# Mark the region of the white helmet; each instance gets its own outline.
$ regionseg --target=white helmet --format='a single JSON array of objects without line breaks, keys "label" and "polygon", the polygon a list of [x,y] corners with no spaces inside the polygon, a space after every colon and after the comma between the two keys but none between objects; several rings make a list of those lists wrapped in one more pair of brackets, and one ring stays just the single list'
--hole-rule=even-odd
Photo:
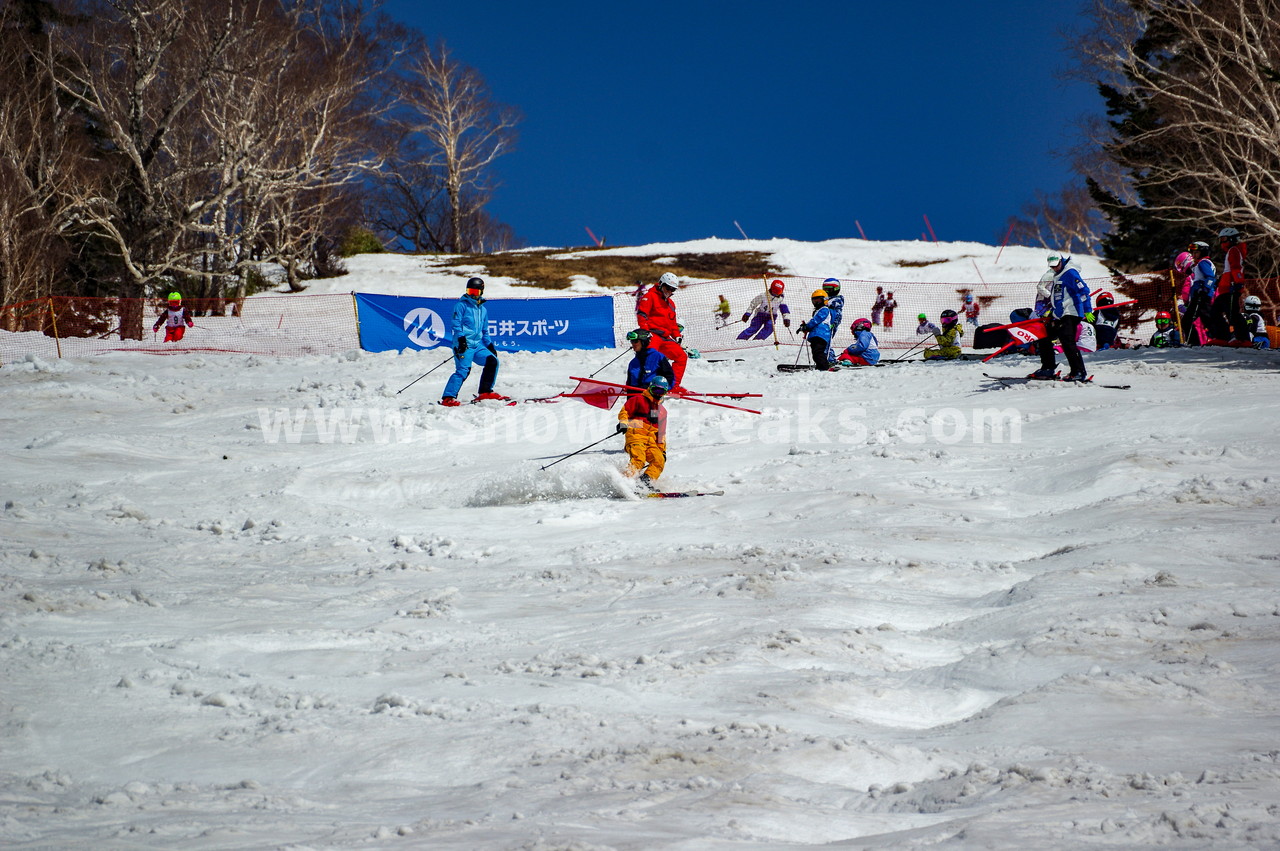
[{"label": "white helmet", "polygon": [[1065,265],[1070,259],[1069,255],[1061,254],[1051,254],[1048,258],[1048,264],[1049,268],[1055,268],[1060,265]]},{"label": "white helmet", "polygon": [[1244,307],[1248,310],[1257,311],[1261,309],[1261,303],[1260,298],[1254,295],[1250,295],[1245,298],[1243,302]]},{"label": "white helmet", "polygon": [[678,279],[673,273],[667,272],[660,277],[658,283],[662,286],[674,290],[678,288]]},{"label": "white helmet", "polygon": [[1235,227],[1225,227],[1219,231],[1218,237],[1226,239],[1238,239],[1241,234]]}]

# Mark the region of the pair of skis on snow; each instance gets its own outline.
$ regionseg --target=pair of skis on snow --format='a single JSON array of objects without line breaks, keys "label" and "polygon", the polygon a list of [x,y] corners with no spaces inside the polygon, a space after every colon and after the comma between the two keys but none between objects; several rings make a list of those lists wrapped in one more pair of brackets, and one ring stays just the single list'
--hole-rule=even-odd
[{"label": "pair of skis on snow", "polygon": [[1098,384],[1093,381],[1093,375],[1082,381],[1069,381],[1061,377],[1061,373],[1057,373],[1051,378],[1036,378],[1029,376],[1002,376],[992,375],[984,372],[983,375],[1006,386],[1043,381],[1082,384],[1111,389],[1128,390],[1132,386],[1127,384]]}]

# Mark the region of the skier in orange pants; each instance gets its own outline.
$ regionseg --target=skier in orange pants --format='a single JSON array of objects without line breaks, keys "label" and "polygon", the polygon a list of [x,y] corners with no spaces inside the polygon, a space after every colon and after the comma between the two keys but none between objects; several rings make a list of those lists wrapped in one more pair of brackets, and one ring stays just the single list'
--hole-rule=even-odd
[{"label": "skier in orange pants", "polygon": [[663,471],[666,459],[666,411],[662,403],[670,387],[668,380],[661,376],[655,376],[650,381],[644,392],[630,397],[621,410],[617,430],[626,434],[626,449],[630,462],[625,474],[629,478],[639,475],[639,482],[650,491],[656,490],[654,483]]}]

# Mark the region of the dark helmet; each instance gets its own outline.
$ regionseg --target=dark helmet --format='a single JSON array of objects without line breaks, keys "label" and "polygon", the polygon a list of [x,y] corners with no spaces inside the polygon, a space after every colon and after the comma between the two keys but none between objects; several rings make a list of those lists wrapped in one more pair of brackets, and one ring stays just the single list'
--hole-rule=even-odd
[{"label": "dark helmet", "polygon": [[1028,320],[1032,317],[1032,309],[1024,307],[1016,309],[1009,314],[1009,323],[1016,323]]},{"label": "dark helmet", "polygon": [[626,337],[629,343],[639,341],[646,347],[650,344],[651,338],[651,332],[645,329],[637,328],[627,332]]},{"label": "dark helmet", "polygon": [[1102,306],[1114,304],[1115,300],[1112,293],[1105,291],[1097,294],[1096,302],[1098,306]]},{"label": "dark helmet", "polygon": [[1208,243],[1201,241],[1194,241],[1187,247],[1194,253],[1202,253],[1207,254],[1211,251]]},{"label": "dark helmet", "polygon": [[484,279],[477,277],[472,277],[467,281],[466,288],[467,293],[471,295],[478,295],[483,293],[485,286]]},{"label": "dark helmet", "polygon": [[941,324],[945,328],[955,325],[958,321],[958,317],[956,311],[949,309],[942,311],[940,316]]},{"label": "dark helmet", "polygon": [[670,389],[670,385],[667,379],[660,375],[656,375],[648,383],[647,388],[651,395],[657,398],[667,393]]}]

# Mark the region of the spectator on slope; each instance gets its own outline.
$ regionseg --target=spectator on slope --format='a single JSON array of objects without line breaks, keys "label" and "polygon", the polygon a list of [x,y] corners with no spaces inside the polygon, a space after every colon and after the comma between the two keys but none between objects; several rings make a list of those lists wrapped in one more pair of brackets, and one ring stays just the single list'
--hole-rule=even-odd
[{"label": "spectator on slope", "polygon": [[1149,345],[1156,348],[1174,348],[1181,347],[1181,338],[1177,327],[1174,323],[1171,314],[1166,311],[1158,311],[1155,317],[1156,330],[1149,341]]},{"label": "spectator on slope", "polygon": [[465,293],[455,306],[452,317],[452,330],[455,371],[446,384],[440,404],[451,407],[461,405],[456,398],[474,363],[482,367],[478,394],[474,401],[489,400],[507,401],[509,397],[493,392],[499,365],[496,349],[489,335],[488,328],[487,310],[484,306],[484,280],[478,277],[468,279]]},{"label": "spectator on slope", "polygon": [[884,294],[883,286],[876,286],[876,294],[871,307],[871,320],[873,325],[878,326],[882,324],[882,316],[887,304],[887,298]]},{"label": "spectator on slope", "polygon": [[1184,323],[1187,329],[1185,346],[1201,346],[1205,341],[1205,326],[1209,320],[1210,309],[1216,294],[1217,280],[1216,268],[1210,258],[1210,250],[1207,242],[1197,241],[1188,246],[1193,256],[1192,281],[1189,299],[1184,317]]},{"label": "spectator on slope", "polygon": [[668,386],[674,385],[674,373],[669,360],[660,352],[650,347],[651,339],[650,332],[637,328],[627,333],[627,338],[634,354],[628,366],[626,384],[634,388],[647,388],[654,377],[662,375],[668,382]]},{"label": "spectator on slope", "polygon": [[168,294],[168,300],[167,309],[160,314],[153,326],[153,333],[157,332],[163,324],[166,328],[164,343],[181,341],[187,327],[193,327],[195,323],[189,311],[182,304],[181,294],[175,291]]},{"label": "spectator on slope", "polygon": [[667,415],[662,402],[670,388],[668,380],[661,376],[654,376],[642,393],[630,396],[620,412],[617,431],[625,434],[625,448],[629,458],[629,464],[624,474],[629,478],[639,476],[638,483],[648,491],[656,491],[655,483],[664,470],[666,458],[666,425]]},{"label": "spectator on slope", "polygon": [[670,390],[678,394],[682,391],[681,385],[689,357],[682,345],[682,328],[677,321],[676,310],[672,298],[678,286],[677,277],[668,271],[660,277],[659,281],[642,295],[637,303],[636,314],[639,328],[651,332],[651,346],[667,357],[671,363],[675,380]]},{"label": "spectator on slope", "polygon": [[948,309],[943,311],[940,315],[940,329],[934,333],[937,346],[926,347],[923,352],[923,359],[928,360],[943,360],[958,359],[961,355],[961,346],[960,341],[964,334],[963,328],[959,323],[959,317],[956,311]]},{"label": "spectator on slope", "polygon": [[1069,255],[1055,254],[1048,257],[1049,268],[1054,274],[1047,304],[1037,303],[1040,316],[1045,320],[1047,336],[1037,341],[1037,350],[1041,358],[1041,369],[1032,374],[1033,379],[1053,379],[1056,375],[1055,338],[1066,356],[1071,370],[1066,381],[1087,381],[1088,377],[1077,340],[1080,336],[1082,322],[1092,323],[1095,317],[1092,311],[1089,289],[1075,266],[1071,265]]},{"label": "spectator on slope", "polygon": [[880,355],[877,338],[871,330],[872,324],[870,318],[859,318],[851,324],[850,329],[854,336],[854,342],[845,348],[837,360],[837,366],[873,366],[879,363]]},{"label": "spectator on slope", "polygon": [[791,324],[789,306],[784,302],[785,284],[780,280],[773,280],[766,291],[752,299],[742,317],[743,323],[748,323],[746,328],[737,335],[738,340],[763,340],[773,335],[776,319],[781,315],[784,326],[789,328]]},{"label": "spectator on slope", "polygon": [[1244,262],[1247,255],[1247,243],[1243,242],[1239,231],[1233,227],[1225,227],[1219,233],[1220,247],[1224,255],[1222,273],[1218,280],[1217,294],[1211,305],[1210,336],[1215,339],[1225,341],[1229,339],[1247,343],[1251,341],[1245,318],[1240,308],[1244,283]]},{"label": "spectator on slope", "polygon": [[890,291],[886,293],[886,299],[883,316],[883,326],[887,331],[893,328],[894,313],[898,305],[894,297],[894,293]]},{"label": "spectator on slope", "polygon": [[828,305],[827,290],[819,289],[813,292],[811,296],[814,312],[810,319],[799,326],[802,333],[807,335],[815,366],[819,370],[828,370],[832,367],[830,347],[832,332],[830,321],[832,313]]},{"label": "spectator on slope", "polygon": [[1251,295],[1244,298],[1245,326],[1251,337],[1252,346],[1256,349],[1270,349],[1269,333],[1264,319],[1261,314],[1261,302],[1258,296]]}]

